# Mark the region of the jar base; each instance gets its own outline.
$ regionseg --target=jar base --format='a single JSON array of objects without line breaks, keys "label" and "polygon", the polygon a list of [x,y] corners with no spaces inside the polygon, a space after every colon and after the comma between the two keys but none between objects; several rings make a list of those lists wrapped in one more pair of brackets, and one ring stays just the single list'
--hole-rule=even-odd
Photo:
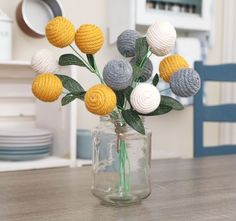
[{"label": "jar base", "polygon": [[131,194],[125,194],[125,195],[118,193],[112,193],[110,194],[104,195],[101,197],[95,194],[94,195],[100,200],[102,205],[113,206],[119,207],[135,205],[136,204],[140,204],[142,199],[139,197],[135,195]]}]

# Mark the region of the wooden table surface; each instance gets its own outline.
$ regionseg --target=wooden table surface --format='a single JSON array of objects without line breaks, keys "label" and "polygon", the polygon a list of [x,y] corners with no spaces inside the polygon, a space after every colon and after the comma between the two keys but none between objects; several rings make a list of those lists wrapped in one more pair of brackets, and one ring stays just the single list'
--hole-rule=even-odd
[{"label": "wooden table surface", "polygon": [[151,196],[139,205],[128,207],[118,208],[102,206],[90,193],[90,168],[71,169],[67,168],[4,173],[0,173],[0,221],[98,221],[166,221],[221,221],[236,220],[236,156],[226,156],[222,157],[215,157],[190,160],[183,160],[179,159],[171,160],[161,160],[152,162],[152,192]]}]

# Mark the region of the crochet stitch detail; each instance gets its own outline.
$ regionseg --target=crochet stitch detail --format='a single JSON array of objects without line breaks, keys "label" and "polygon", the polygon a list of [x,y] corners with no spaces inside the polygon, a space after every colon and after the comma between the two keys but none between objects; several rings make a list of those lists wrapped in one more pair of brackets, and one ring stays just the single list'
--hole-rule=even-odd
[{"label": "crochet stitch detail", "polygon": [[98,115],[102,115],[100,116],[106,115],[112,112],[114,109],[116,105],[116,96],[112,89],[111,90],[108,86],[101,84],[97,84],[89,89],[86,93],[85,95],[85,99],[84,99],[87,110],[92,113]]},{"label": "crochet stitch detail", "polygon": [[57,47],[61,48],[65,47],[69,45],[74,41],[75,29],[72,23],[67,19],[63,17],[59,16],[49,21],[47,25],[45,30],[48,41],[53,45]]},{"label": "crochet stitch detail", "polygon": [[45,73],[37,76],[34,80],[32,84],[32,91],[33,93],[39,100],[47,102],[52,102],[58,99],[62,92],[63,86],[60,79],[58,77],[51,73]]},{"label": "crochet stitch detail", "polygon": [[75,42],[80,51],[86,54],[94,54],[101,49],[102,46],[104,42],[104,39],[103,34],[100,28],[95,25],[91,24],[83,24],[85,25],[81,25],[80,28],[76,31],[75,38]]},{"label": "crochet stitch detail", "polygon": [[164,81],[169,82],[170,80],[171,75],[172,75],[177,71],[182,68],[188,68],[189,66],[187,62],[182,56],[175,54],[176,55],[172,55],[165,58],[160,62],[159,70],[161,78],[163,78]]}]

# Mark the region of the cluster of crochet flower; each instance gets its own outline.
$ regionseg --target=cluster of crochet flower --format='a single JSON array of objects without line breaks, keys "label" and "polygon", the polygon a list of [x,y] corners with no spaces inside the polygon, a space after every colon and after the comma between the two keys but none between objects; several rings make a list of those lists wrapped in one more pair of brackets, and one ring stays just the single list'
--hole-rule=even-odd
[{"label": "cluster of crochet flower", "polygon": [[[49,21],[45,29],[47,39],[53,46],[61,48],[67,47],[75,41],[75,43],[80,50],[84,53],[89,54],[94,54],[99,51],[103,44],[104,40],[102,31],[96,26],[92,24],[85,24],[80,26],[76,32],[74,26],[68,19],[63,17],[59,16]],[[38,75],[34,80],[32,86],[32,91],[35,96],[39,99],[46,102],[51,102],[57,100],[60,95],[61,95],[62,91],[62,84],[59,78],[54,74],[58,72],[58,67],[57,62],[52,53],[48,50],[42,49],[33,56],[31,60],[31,64],[33,69]],[[58,84],[61,85],[59,88]]]},{"label": "cluster of crochet flower", "polygon": [[[46,36],[49,42],[56,47],[63,48],[69,46],[73,48],[71,44],[74,42],[80,51],[88,56],[88,62],[77,52],[80,57],[73,60],[76,55],[69,55],[73,62],[69,63],[87,67],[92,72],[98,76],[101,82],[87,90],[76,94],[72,92],[67,96],[80,96],[84,93],[83,99],[87,110],[94,114],[101,115],[106,115],[112,112],[117,108],[122,110],[126,107],[118,105],[118,99],[119,91],[127,95],[127,89],[131,88],[128,100],[130,107],[139,114],[149,114],[155,111],[159,107],[161,100],[161,95],[155,84],[146,83],[152,77],[153,69],[153,64],[149,58],[152,53],[158,56],[166,56],[161,62],[159,67],[160,77],[165,81],[169,83],[171,89],[176,95],[184,97],[193,96],[199,90],[201,83],[200,78],[197,72],[189,68],[187,61],[181,56],[176,54],[167,56],[174,48],[176,40],[176,32],[173,26],[167,22],[157,22],[148,28],[145,39],[139,32],[132,30],[127,30],[121,33],[117,39],[117,48],[121,55],[128,59],[118,59],[109,61],[104,68],[102,74],[99,72],[93,55],[100,50],[104,42],[103,33],[96,25],[90,24],[81,25],[76,31],[71,21],[63,17],[57,17],[48,22],[46,29]],[[32,89],[35,96],[40,100],[50,102],[55,100],[62,94],[63,83],[58,75],[54,75],[58,69],[56,61],[48,50],[41,50],[32,57],[32,68],[39,74],[33,82]],[[146,48],[147,53],[140,59],[140,53],[137,55],[137,43],[140,39],[144,39],[143,47]],[[75,63],[79,60],[79,64]]]}]

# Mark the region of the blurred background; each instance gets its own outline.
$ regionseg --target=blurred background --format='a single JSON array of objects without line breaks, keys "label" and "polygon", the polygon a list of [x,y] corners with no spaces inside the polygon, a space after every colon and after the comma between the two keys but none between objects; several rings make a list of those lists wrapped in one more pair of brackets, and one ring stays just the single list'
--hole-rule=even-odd
[{"label": "blurred background", "polygon": [[[145,35],[148,26],[158,20],[169,20],[176,28],[179,39],[176,46],[175,52],[185,56],[192,66],[195,60],[202,60],[208,64],[218,64],[228,62],[234,62],[236,57],[234,37],[236,33],[234,9],[236,1],[210,0],[156,0],[151,1],[147,0],[98,0],[94,1],[70,0],[60,0],[64,15],[73,22],[76,28],[85,23],[94,23],[102,29],[105,37],[104,47],[96,55],[98,67],[102,70],[104,66],[109,60],[120,57],[115,42],[117,36],[125,29],[136,29]],[[87,112],[82,102],[73,102],[72,109],[60,107],[60,101],[49,107],[38,103],[31,97],[27,102],[29,108],[36,104],[28,115],[25,107],[9,116],[9,109],[14,109],[14,102],[18,106],[26,101],[19,101],[6,95],[0,98],[0,104],[6,112],[0,111],[2,125],[10,124],[14,125],[18,122],[34,122],[37,117],[43,121],[42,125],[52,130],[56,138],[67,136],[72,124],[74,129],[92,129],[99,123],[99,118]],[[5,92],[17,89],[9,85],[12,78],[16,79],[12,85],[24,84],[30,94],[30,84],[32,78],[29,65],[32,55],[40,49],[50,49],[57,57],[66,52],[71,52],[70,48],[64,49],[53,48],[45,38],[34,38],[24,33],[16,21],[16,10],[20,2],[19,0],[0,0],[0,8],[8,17],[12,26],[12,53],[10,62],[0,61],[0,74],[1,78],[0,87],[4,84]],[[153,131],[152,158],[192,158],[194,149],[193,140],[193,111],[192,100],[185,101],[186,107],[182,112],[173,111],[163,116],[145,118],[146,126]],[[204,123],[205,145],[215,145],[221,143],[235,142],[234,124]],[[205,91],[205,101],[210,104],[218,104],[224,102],[233,102],[236,95],[234,87],[230,84],[207,83]],[[84,68],[76,70],[76,77],[86,89],[98,82],[96,78]],[[58,115],[62,130],[54,129],[46,121],[56,125],[58,120],[53,113],[54,108],[58,111],[65,111],[75,117],[69,118],[64,114]],[[69,142],[63,151],[52,152],[66,159],[71,155],[70,144],[75,145],[73,141],[63,140],[63,142]],[[153,55],[152,59],[156,73],[158,73],[158,64],[162,58],[158,58]],[[39,12],[32,6],[32,15]],[[69,120],[66,133],[62,125],[67,124]],[[22,78],[27,71],[30,77]],[[72,151],[75,156],[75,147]],[[40,21],[40,17],[34,17]],[[10,80],[7,76],[13,76]],[[2,19],[2,24],[6,20]]]}]

